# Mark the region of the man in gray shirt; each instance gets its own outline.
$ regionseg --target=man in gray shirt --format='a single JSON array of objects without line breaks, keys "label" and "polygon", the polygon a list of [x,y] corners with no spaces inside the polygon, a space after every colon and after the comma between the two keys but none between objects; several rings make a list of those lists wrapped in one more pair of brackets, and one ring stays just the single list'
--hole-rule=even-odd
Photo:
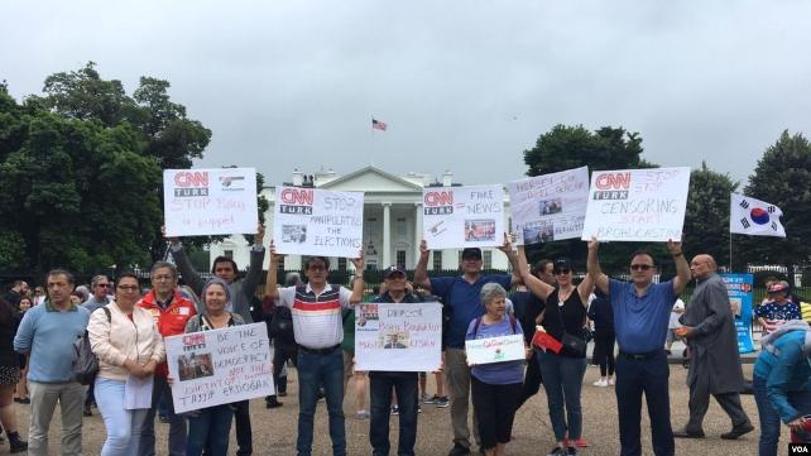
[{"label": "man in gray shirt", "polygon": [[[111,284],[109,278],[105,275],[95,275],[91,281],[91,295],[82,305],[91,314],[96,310],[112,302],[112,298],[108,294]],[[90,382],[86,395],[83,412],[84,416],[92,416],[92,406],[95,405],[94,390],[94,382]]]}]

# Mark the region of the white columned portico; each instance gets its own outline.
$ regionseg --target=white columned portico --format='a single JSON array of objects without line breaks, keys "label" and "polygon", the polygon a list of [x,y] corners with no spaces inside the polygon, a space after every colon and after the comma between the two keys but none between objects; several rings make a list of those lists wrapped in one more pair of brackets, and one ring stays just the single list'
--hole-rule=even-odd
[{"label": "white columned portico", "polygon": [[391,265],[391,231],[390,214],[391,202],[382,202],[383,212],[383,231],[382,235],[383,241],[382,250],[382,268],[385,268]]},{"label": "white columned portico", "polygon": [[414,268],[416,265],[419,261],[420,257],[420,245],[423,238],[423,207],[422,202],[414,202],[415,210],[415,220],[414,241],[415,239],[414,247],[415,251],[414,262]]}]

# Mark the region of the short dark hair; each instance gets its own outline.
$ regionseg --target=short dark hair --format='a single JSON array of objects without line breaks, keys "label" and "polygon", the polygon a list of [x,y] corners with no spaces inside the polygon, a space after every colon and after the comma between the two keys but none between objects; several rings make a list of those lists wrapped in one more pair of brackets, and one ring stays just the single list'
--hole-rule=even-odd
[{"label": "short dark hair", "polygon": [[320,256],[311,256],[306,259],[305,264],[305,269],[309,269],[311,263],[317,260],[321,260],[325,264],[325,268],[329,271],[330,263],[329,259],[328,257]]},{"label": "short dark hair", "polygon": [[643,255],[645,255],[651,258],[654,267],[656,267],[656,262],[655,258],[651,252],[645,249],[639,249],[641,250],[637,250],[630,255],[629,259],[629,263],[631,263],[635,257]]},{"label": "short dark hair", "polygon": [[176,280],[178,276],[177,268],[174,264],[164,261],[156,261],[152,266],[150,270],[150,277],[154,274],[156,270],[163,268],[171,269],[170,270],[173,276]]},{"label": "short dark hair", "polygon": [[218,263],[230,263],[235,273],[239,272],[237,265],[234,260],[226,256],[218,256],[213,260],[211,272],[213,275],[216,271],[216,267]]},{"label": "short dark hair", "polygon": [[46,276],[46,282],[49,277],[60,275],[64,275],[70,285],[75,285],[75,280],[74,275],[70,272],[64,269],[60,268],[56,268],[49,271]]},{"label": "short dark hair", "polygon": [[140,281],[138,276],[132,272],[128,271],[127,271],[118,275],[115,280],[115,286],[117,287],[123,278],[131,278],[135,279],[138,284],[140,290]]},{"label": "short dark hair", "polygon": [[533,265],[531,269],[531,273],[536,276],[540,273],[545,271],[548,265],[554,262],[550,259],[541,259]]}]

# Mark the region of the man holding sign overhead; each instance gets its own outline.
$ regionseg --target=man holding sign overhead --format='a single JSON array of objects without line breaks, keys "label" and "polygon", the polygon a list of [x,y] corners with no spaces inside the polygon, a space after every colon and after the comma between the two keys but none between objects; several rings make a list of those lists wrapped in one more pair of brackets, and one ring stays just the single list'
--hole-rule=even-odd
[{"label": "man holding sign overhead", "polygon": [[298,354],[299,394],[300,408],[298,424],[297,452],[299,456],[309,456],[312,452],[313,429],[318,389],[323,385],[326,392],[326,399],[329,416],[329,431],[332,442],[333,456],[346,456],[345,422],[342,406],[344,397],[343,384],[343,356],[341,345],[344,336],[341,309],[350,307],[362,300],[364,286],[363,275],[365,262],[360,251],[358,258],[352,259],[355,270],[355,279],[352,291],[344,287],[327,283],[329,258],[321,256],[310,256],[305,262],[305,272],[308,282],[303,285],[281,288],[277,288],[277,272],[281,255],[276,253],[273,241],[270,248],[270,262],[267,289],[269,298],[277,300],[278,305],[291,308],[295,340],[299,347]]},{"label": "man holding sign overhead", "polygon": [[[481,270],[483,262],[481,249],[474,247],[465,248],[462,252],[461,276],[428,278],[427,267],[430,252],[424,239],[420,246],[420,258],[415,270],[414,283],[432,291],[451,311],[451,319],[448,331],[448,346],[445,353],[445,368],[447,381],[451,397],[451,416],[454,439],[454,446],[450,454],[456,456],[470,454],[468,415],[470,387],[470,371],[465,354],[465,335],[471,322],[483,314],[484,310],[479,296],[483,286],[488,283],[499,283],[505,290],[521,280],[516,274],[482,275]],[[517,259],[506,233],[504,243],[499,249],[506,254],[514,271],[518,270]],[[476,417],[474,413],[474,439],[479,440]]]},{"label": "man holding sign overhead", "polygon": [[588,244],[588,272],[599,289],[608,295],[614,313],[615,331],[620,351],[616,366],[616,392],[619,417],[621,456],[637,456],[642,454],[640,439],[641,400],[644,391],[652,430],[653,449],[656,456],[672,456],[675,451],[674,439],[670,421],[669,385],[669,369],[666,355],[663,349],[668,329],[670,312],[677,298],[691,278],[690,269],[683,255],[681,243],[668,241],[667,247],[675,262],[677,274],[672,280],[662,283],[653,283],[656,266],[652,254],[640,250],[632,254],[630,267],[631,283],[612,279],[602,273],[598,258],[599,243],[595,237]]}]

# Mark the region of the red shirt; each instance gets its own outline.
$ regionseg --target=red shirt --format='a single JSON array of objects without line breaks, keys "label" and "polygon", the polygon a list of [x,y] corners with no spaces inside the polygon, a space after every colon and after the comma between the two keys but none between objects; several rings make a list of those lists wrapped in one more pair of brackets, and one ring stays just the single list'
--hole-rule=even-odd
[{"label": "red shirt", "polygon": [[[157,326],[159,333],[164,337],[177,335],[185,333],[185,328],[187,321],[197,313],[194,303],[176,291],[173,296],[170,305],[164,309],[158,304],[153,290],[146,294],[138,303],[139,306],[147,310],[153,317]],[[160,375],[164,377],[168,375],[168,369],[165,361],[156,367],[156,375]]]}]

